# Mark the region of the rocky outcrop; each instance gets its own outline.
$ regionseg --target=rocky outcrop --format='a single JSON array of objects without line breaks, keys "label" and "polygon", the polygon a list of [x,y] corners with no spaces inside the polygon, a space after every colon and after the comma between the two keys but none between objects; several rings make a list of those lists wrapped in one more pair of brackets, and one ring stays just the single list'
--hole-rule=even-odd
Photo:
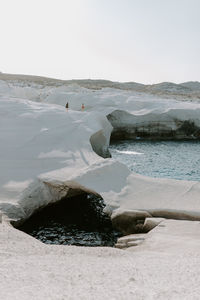
[{"label": "rocky outcrop", "polygon": [[114,211],[111,216],[111,220],[114,228],[115,228],[120,231],[125,235],[133,233],[142,232],[142,230],[145,218],[150,217],[152,216],[147,212],[143,211],[131,210],[124,210],[118,209]]},{"label": "rocky outcrop", "polygon": [[[146,114],[138,115],[131,114],[124,111],[116,110],[107,116],[108,119],[113,127],[111,138],[114,140],[133,139],[137,139],[170,140],[178,140],[185,139],[187,140],[200,139],[200,126],[199,122],[200,110],[196,111],[177,111],[176,117],[173,110],[157,114],[155,112],[151,112]],[[194,113],[193,120],[191,117],[191,113]]]},{"label": "rocky outcrop", "polygon": [[[1,139],[0,160],[1,169],[0,186],[0,210],[16,223],[27,218],[35,211],[55,201],[59,201],[64,197],[69,197],[71,192],[78,193],[87,191],[99,194],[104,199],[107,211],[110,215],[118,208],[123,208],[127,212],[126,217],[122,214],[112,216],[114,226],[119,227],[124,234],[141,231],[144,221],[147,217],[161,217],[183,219],[200,219],[200,213],[199,192],[200,186],[198,182],[182,182],[174,180],[161,180],[138,175],[130,172],[128,168],[122,164],[111,159],[101,158],[110,156],[108,149],[112,126],[114,127],[113,136],[119,134],[124,138],[153,137],[198,138],[200,123],[200,105],[196,103],[185,103],[172,100],[160,99],[147,95],[108,88],[96,91],[84,89],[76,86],[44,87],[45,82],[40,81],[43,87],[31,84],[27,87],[25,82],[11,83],[0,82]],[[70,107],[67,113],[63,104],[69,92],[71,97]],[[26,99],[39,100],[57,103],[62,105],[32,102]],[[80,103],[85,103],[85,111],[80,112]],[[136,215],[134,211],[139,211]]]},{"label": "rocky outcrop", "polygon": [[100,156],[104,158],[110,158],[111,156],[111,155],[108,148],[109,146],[108,141],[109,141],[105,136],[102,130],[101,130],[97,132],[90,137],[90,142],[95,153],[96,153]]},{"label": "rocky outcrop", "polygon": [[[112,224],[114,228],[120,231],[125,235],[129,235],[136,234],[136,236],[140,236],[138,234],[142,233],[146,233],[150,231],[158,225],[164,220],[166,220],[164,218],[160,218],[152,217],[150,213],[146,211],[132,210],[124,210],[119,208],[119,209],[114,210],[111,216],[111,218]],[[123,241],[123,237],[118,240]]]}]

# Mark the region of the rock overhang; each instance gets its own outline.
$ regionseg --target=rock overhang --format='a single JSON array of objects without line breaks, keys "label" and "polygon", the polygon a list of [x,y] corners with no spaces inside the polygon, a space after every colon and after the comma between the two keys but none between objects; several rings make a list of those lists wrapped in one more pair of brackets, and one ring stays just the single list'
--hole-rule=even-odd
[{"label": "rock overhang", "polygon": [[[137,180],[125,166],[110,159],[105,160],[99,156],[109,157],[108,149],[112,126],[115,132],[121,128],[128,128],[128,134],[132,135],[135,125],[140,128],[139,132],[149,131],[150,126],[154,135],[158,133],[157,128],[164,132],[168,131],[173,132],[178,129],[178,134],[185,134],[179,130],[182,126],[189,137],[195,138],[193,133],[199,130],[199,104],[178,102],[174,101],[161,104],[161,101],[156,104],[154,99],[141,96],[141,103],[138,107],[138,99],[130,98],[130,91],[128,97],[129,101],[122,102],[120,111],[115,109],[119,104],[121,92],[112,94],[112,89],[105,89],[97,92],[93,98],[92,91],[88,92],[92,99],[97,99],[98,95],[102,97],[98,106],[102,105],[101,112],[96,113],[95,101],[90,108],[90,112],[77,112],[73,110],[66,112],[64,108],[58,105],[37,103],[25,100],[9,98],[6,100],[2,97],[1,102],[6,115],[4,127],[11,130],[6,138],[6,132],[1,131],[3,137],[10,149],[4,148],[5,159],[4,164],[5,170],[9,165],[9,172],[4,172],[4,179],[8,176],[1,189],[4,212],[7,202],[10,211],[13,202],[19,215],[19,203],[24,205],[23,198],[26,193],[26,200],[33,186],[37,186],[39,192],[34,192],[39,198],[44,193],[44,198],[50,195],[46,185],[53,185],[57,180],[64,191],[69,182],[79,190],[79,184],[82,190],[86,189],[99,194],[103,197],[111,214],[113,210],[119,207],[130,208],[132,202],[138,203],[138,199],[130,188]],[[181,199],[185,197],[180,193],[181,182],[168,181],[170,186],[171,182],[174,190],[172,195],[181,206]],[[147,184],[145,176],[140,186],[140,199],[149,202],[144,191]],[[156,186],[154,178],[152,181],[155,190],[151,190],[152,195],[156,195],[156,190],[165,189],[165,184],[158,180]],[[104,105],[110,96],[112,100],[112,106]],[[56,187],[53,193],[55,199],[61,199],[61,195],[56,194]],[[154,208],[159,217],[159,201]],[[173,204],[174,213],[181,207]],[[136,209],[144,209],[144,205],[137,205]],[[80,87],[74,90],[76,94],[80,92]],[[22,169],[21,165],[26,165],[27,170]],[[196,210],[200,209],[196,200]],[[12,169],[9,162],[12,158]],[[41,206],[49,202],[45,200]],[[112,125],[106,119],[106,114]],[[127,98],[126,91],[123,97]],[[125,197],[122,191],[126,190]],[[105,91],[106,97],[102,96]],[[188,208],[191,214],[192,209]],[[67,91],[71,91],[68,86]],[[12,177],[8,174],[12,172]],[[166,206],[166,210],[170,209]]]}]

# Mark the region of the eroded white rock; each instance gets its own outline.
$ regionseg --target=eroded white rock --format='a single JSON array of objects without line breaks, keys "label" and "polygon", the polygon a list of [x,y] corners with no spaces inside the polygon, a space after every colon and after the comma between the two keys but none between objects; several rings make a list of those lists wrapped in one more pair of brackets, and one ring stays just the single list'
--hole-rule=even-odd
[{"label": "eroded white rock", "polygon": [[118,238],[117,243],[115,245],[116,248],[122,249],[126,249],[126,248],[140,245],[145,239],[146,238],[146,234],[131,234],[129,235],[128,235]]},{"label": "eroded white rock", "polygon": [[[113,88],[107,88],[99,90],[86,89],[76,84],[64,86],[50,86],[50,81],[46,87],[44,81],[38,79],[32,85],[29,79],[28,88],[24,77],[22,82],[1,82],[0,87],[1,137],[0,162],[1,167],[0,186],[0,209],[12,218],[23,219],[29,216],[36,210],[48,204],[52,201],[59,201],[63,195],[68,195],[67,189],[88,191],[100,194],[104,199],[110,214],[117,208],[122,208],[126,210],[138,210],[145,211],[155,217],[187,219],[200,219],[200,205],[199,200],[200,184],[196,182],[191,182],[150,178],[131,173],[125,166],[111,159],[104,159],[97,154],[108,156],[108,147],[112,127],[105,116],[114,113],[116,126],[127,126],[138,123],[141,128],[156,120],[161,124],[167,123],[172,130],[181,124],[179,122],[189,121],[194,122],[195,126],[199,126],[199,115],[200,103],[184,103],[171,99],[162,99],[148,94],[127,90],[117,90]],[[72,99],[67,113],[64,106],[68,94]],[[85,111],[80,113],[80,108],[83,101],[85,105]],[[38,101],[43,101],[51,104],[35,103]]]},{"label": "eroded white rock", "polygon": [[142,229],[143,232],[148,232],[152,230],[154,228],[164,220],[166,219],[163,218],[146,218]]}]

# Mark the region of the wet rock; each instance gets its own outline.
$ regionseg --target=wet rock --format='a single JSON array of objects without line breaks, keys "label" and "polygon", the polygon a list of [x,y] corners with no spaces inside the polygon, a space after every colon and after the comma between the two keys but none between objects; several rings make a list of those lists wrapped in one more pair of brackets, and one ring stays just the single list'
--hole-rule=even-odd
[{"label": "wet rock", "polygon": [[113,230],[110,218],[102,211],[105,205],[102,198],[94,195],[87,195],[87,193],[69,198],[64,198],[60,201],[48,206],[31,216],[23,225],[17,228],[27,233],[46,244],[89,246],[114,246],[120,233]]},{"label": "wet rock", "polygon": [[127,235],[127,234],[143,232],[142,231],[145,218],[152,217],[149,213],[145,211],[131,210],[127,210],[117,209],[112,213],[111,218],[112,224],[114,228],[120,231],[124,234]]}]

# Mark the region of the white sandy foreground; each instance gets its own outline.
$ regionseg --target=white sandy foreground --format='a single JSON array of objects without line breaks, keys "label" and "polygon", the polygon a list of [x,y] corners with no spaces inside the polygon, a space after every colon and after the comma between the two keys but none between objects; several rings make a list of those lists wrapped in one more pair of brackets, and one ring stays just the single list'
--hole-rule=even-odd
[{"label": "white sandy foreground", "polygon": [[[112,89],[90,90],[78,86],[48,87],[34,85],[27,87],[1,81],[0,89],[0,210],[3,214],[3,221],[0,225],[0,275],[0,299],[156,299],[200,299],[199,281],[200,247],[199,231],[200,209],[200,186],[199,182],[149,178],[132,173],[122,164],[110,158],[103,159],[98,154],[107,156],[110,136],[112,127],[105,116],[120,109],[118,124],[136,122],[142,125],[144,120],[151,123],[155,120],[166,123],[169,128],[175,128],[177,121],[189,120],[200,126],[200,104],[166,99],[142,93]],[[117,211],[142,210],[154,217],[197,220],[197,221],[165,220],[145,236],[144,242],[137,246],[122,250],[110,248],[83,248],[68,246],[54,246],[46,245],[15,229],[9,223],[10,219],[18,223],[26,219],[37,210],[66,196],[70,196],[72,191],[78,192],[83,191],[100,194],[105,200],[107,212],[111,215]],[[70,96],[72,109],[67,112],[63,106]],[[79,110],[83,99],[86,106],[85,113]]]},{"label": "white sandy foreground", "polygon": [[44,299],[56,300],[65,299],[120,299],[161,299],[199,299],[200,293],[200,267],[200,223],[195,221],[179,221],[169,220],[162,223],[147,235],[145,242],[137,247],[132,247],[125,251],[107,247],[90,248],[70,246],[62,246],[46,245],[23,233],[3,223],[0,227],[0,254],[1,258],[0,279],[1,286],[0,291],[0,299],[22,300],[27,299],[35,300]]}]

